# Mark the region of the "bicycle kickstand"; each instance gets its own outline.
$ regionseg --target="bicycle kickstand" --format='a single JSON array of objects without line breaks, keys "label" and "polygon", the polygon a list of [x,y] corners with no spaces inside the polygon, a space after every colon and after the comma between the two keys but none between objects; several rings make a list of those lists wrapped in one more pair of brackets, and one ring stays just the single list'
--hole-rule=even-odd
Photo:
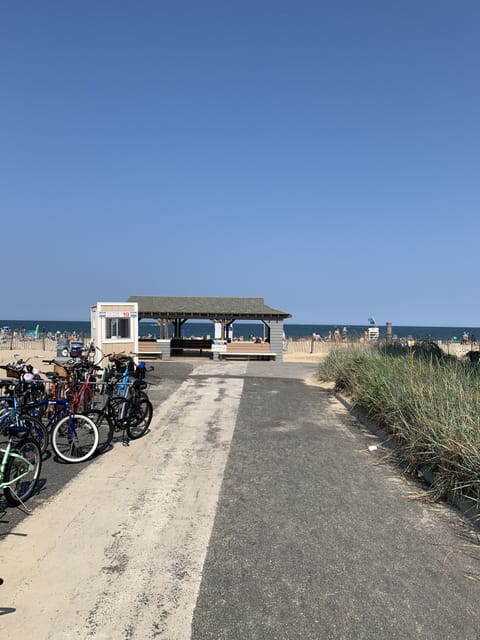
[{"label": "bicycle kickstand", "polygon": [[32,514],[32,510],[27,507],[23,501],[17,494],[13,488],[11,488],[11,490],[15,497],[16,498],[27,513],[29,515],[31,515]]},{"label": "bicycle kickstand", "polygon": [[126,430],[124,428],[122,431],[122,445],[126,447],[129,447],[129,444],[130,442],[126,434]]}]

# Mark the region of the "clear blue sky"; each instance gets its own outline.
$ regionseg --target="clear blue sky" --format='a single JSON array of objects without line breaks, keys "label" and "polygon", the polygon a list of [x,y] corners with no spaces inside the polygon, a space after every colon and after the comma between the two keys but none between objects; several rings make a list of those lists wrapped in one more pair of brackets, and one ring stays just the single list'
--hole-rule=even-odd
[{"label": "clear blue sky", "polygon": [[292,322],[364,324],[372,314],[380,325],[480,325],[480,297],[478,293],[479,214],[480,2],[464,0],[346,1],[332,2],[292,0],[192,1],[24,1],[0,4],[0,192],[3,276],[0,317],[11,319],[89,319],[89,305],[97,301],[122,301],[131,295],[260,296],[270,305],[292,313]]}]

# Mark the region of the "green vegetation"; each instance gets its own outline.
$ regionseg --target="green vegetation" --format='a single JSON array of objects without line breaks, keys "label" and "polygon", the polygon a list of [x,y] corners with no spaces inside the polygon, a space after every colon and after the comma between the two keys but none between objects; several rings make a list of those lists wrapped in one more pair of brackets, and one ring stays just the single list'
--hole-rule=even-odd
[{"label": "green vegetation", "polygon": [[377,348],[366,345],[335,349],[319,366],[319,379],[325,381],[334,381],[337,389],[346,395],[350,401],[373,421],[389,433],[399,445],[398,454],[410,472],[428,469],[434,476],[431,492],[435,499],[453,494],[480,503],[480,378],[477,368],[467,360],[462,361],[446,355],[435,345],[428,344],[410,349]]}]

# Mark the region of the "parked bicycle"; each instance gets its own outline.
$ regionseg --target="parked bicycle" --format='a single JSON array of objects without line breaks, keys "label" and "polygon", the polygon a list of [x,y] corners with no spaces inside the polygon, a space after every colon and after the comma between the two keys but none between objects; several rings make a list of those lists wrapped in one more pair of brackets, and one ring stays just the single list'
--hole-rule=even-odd
[{"label": "parked bicycle", "polygon": [[35,415],[36,411],[43,407],[53,410],[46,425],[47,431],[51,433],[51,439],[53,450],[60,459],[66,462],[82,462],[88,459],[95,453],[99,438],[98,430],[93,421],[83,414],[72,412],[68,399],[50,399],[24,405],[21,409],[23,415]]},{"label": "parked bicycle", "polygon": [[113,366],[108,366],[105,370],[102,382],[102,390],[105,400],[102,409],[94,408],[84,413],[93,420],[99,429],[100,441],[97,453],[102,453],[107,450],[111,443],[115,431],[123,431],[124,441],[126,436],[132,440],[142,437],[147,431],[150,425],[153,414],[153,407],[146,393],[149,384],[143,379],[146,371],[143,363],[137,367],[132,358],[128,356],[113,358]]},{"label": "parked bicycle", "polygon": [[[19,359],[14,362],[9,363],[5,365],[0,365],[0,369],[6,370],[7,378],[2,381],[2,385],[3,395],[9,395],[9,384],[12,387],[20,383],[23,397],[28,401],[33,401],[42,399],[45,389],[43,382],[41,379],[40,372],[29,363],[30,357],[27,360]],[[14,356],[18,358],[17,354]]]},{"label": "parked bicycle", "polygon": [[39,418],[28,413],[22,414],[22,407],[25,397],[31,399],[30,389],[26,389],[20,380],[0,381],[0,388],[3,394],[0,400],[0,430],[13,426],[18,437],[24,437],[28,436],[37,440],[43,455],[48,446],[49,434],[45,426]]},{"label": "parked bicycle", "polygon": [[8,424],[1,429],[7,440],[5,447],[0,448],[2,456],[0,467],[0,487],[3,491],[7,503],[13,506],[21,505],[29,512],[24,503],[33,493],[40,475],[42,463],[42,456],[38,442],[30,437],[26,437],[16,441],[18,430],[14,424]]},{"label": "parked bicycle", "polygon": [[121,428],[125,428],[129,437],[133,439],[139,438],[148,430],[153,414],[153,407],[146,392],[148,385],[145,380],[146,370],[143,362],[136,366],[131,356],[115,359],[114,375],[117,381],[112,392],[116,404],[117,416],[117,423]]},{"label": "parked bicycle", "polygon": [[[100,368],[97,364],[84,360],[71,360],[66,363],[60,363],[54,359],[52,360],[43,360],[44,363],[56,365],[58,370],[51,372],[50,371],[43,374],[50,380],[50,387],[48,395],[48,399],[67,399],[73,412],[79,412],[91,408],[94,394],[94,385],[96,381],[96,374]],[[63,376],[57,371],[61,369]]]}]

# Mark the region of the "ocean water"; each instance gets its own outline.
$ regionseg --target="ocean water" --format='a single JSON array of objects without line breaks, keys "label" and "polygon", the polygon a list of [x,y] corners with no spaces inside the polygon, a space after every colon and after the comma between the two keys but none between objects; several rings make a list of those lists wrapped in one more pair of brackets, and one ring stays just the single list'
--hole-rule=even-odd
[{"label": "ocean water", "polygon": [[[63,335],[75,335],[81,338],[90,336],[90,321],[53,321],[31,320],[0,320],[0,327],[8,326],[17,331],[23,330],[33,332],[38,324],[40,333],[54,333],[59,332]],[[392,325],[392,334],[399,338],[411,337],[420,340],[446,340],[460,341],[464,332],[479,339],[480,327],[398,326]],[[342,331],[344,324],[301,324],[285,323],[284,328],[286,338],[294,340],[310,337],[314,333],[326,338],[330,331],[333,335],[336,326]],[[264,325],[260,323],[238,321],[234,323],[233,332],[233,338],[242,336],[247,340],[249,336],[264,337]],[[187,321],[183,326],[183,336],[188,337],[214,336],[214,328],[212,323]],[[141,320],[140,325],[140,336],[152,335],[159,338],[159,329],[156,322]],[[368,325],[347,325],[348,335],[354,337],[360,337]],[[385,335],[386,326],[379,326],[381,338]]]}]

